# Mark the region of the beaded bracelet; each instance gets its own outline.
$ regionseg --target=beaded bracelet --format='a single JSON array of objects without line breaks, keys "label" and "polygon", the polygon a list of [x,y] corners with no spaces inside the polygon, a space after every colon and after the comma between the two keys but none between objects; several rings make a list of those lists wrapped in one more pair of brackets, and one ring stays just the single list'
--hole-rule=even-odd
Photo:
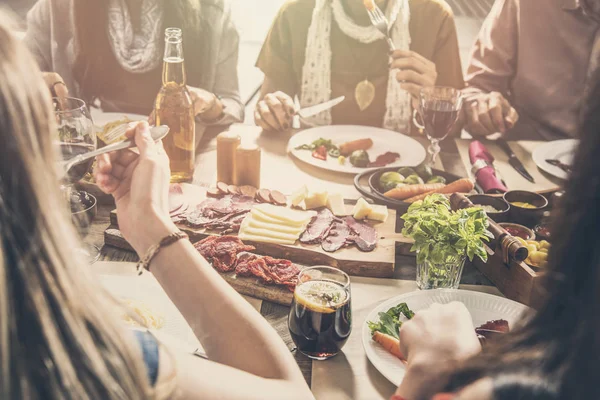
[{"label": "beaded bracelet", "polygon": [[150,263],[154,258],[158,254],[162,248],[167,247],[172,244],[182,239],[187,239],[188,235],[181,231],[177,231],[163,238],[158,244],[151,246],[148,250],[146,254],[140,261],[137,265],[138,275],[141,275],[144,269],[150,271],[149,267]]}]

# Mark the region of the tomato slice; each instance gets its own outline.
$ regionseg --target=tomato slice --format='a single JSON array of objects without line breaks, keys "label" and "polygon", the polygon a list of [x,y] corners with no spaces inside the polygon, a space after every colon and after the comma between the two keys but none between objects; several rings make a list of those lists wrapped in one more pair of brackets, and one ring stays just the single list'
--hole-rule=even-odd
[{"label": "tomato slice", "polygon": [[323,145],[315,149],[312,154],[313,157],[325,161],[327,158],[327,148]]}]

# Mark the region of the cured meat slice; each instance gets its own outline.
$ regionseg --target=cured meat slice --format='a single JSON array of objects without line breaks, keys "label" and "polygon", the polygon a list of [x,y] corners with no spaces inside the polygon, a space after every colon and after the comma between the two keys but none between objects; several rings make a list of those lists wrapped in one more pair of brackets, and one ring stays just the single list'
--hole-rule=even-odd
[{"label": "cured meat slice", "polygon": [[353,241],[361,251],[369,252],[375,249],[377,242],[377,231],[371,226],[365,222],[359,221],[354,218],[350,216],[343,219],[343,220],[348,226],[354,234],[348,238]]},{"label": "cured meat slice", "polygon": [[235,270],[237,276],[254,276],[260,279],[267,284],[277,284],[286,286],[293,291],[298,281],[298,276],[300,268],[288,260],[272,258],[268,256],[264,257],[249,253],[245,253],[238,256],[237,264]]},{"label": "cured meat slice", "polygon": [[325,238],[326,238],[333,223],[336,218],[328,208],[323,208],[318,211],[317,215],[313,217],[304,233],[300,237],[300,242],[307,244],[312,244],[321,242]]},{"label": "cured meat slice", "polygon": [[239,238],[232,236],[211,236],[193,245],[207,261],[211,262],[214,268],[221,272],[229,272],[234,270],[236,265],[238,253],[255,250],[254,246],[245,245]]},{"label": "cured meat slice", "polygon": [[325,251],[330,252],[334,252],[354,241],[350,237],[354,234],[349,227],[345,222],[334,222],[332,227],[329,232],[328,236],[322,241],[321,246]]},{"label": "cured meat slice", "polygon": [[218,199],[212,198],[207,199],[198,205],[196,209],[186,215],[187,222],[190,226],[199,228],[203,227],[207,229],[222,231],[222,233],[238,232],[243,218],[251,209],[255,202],[252,197],[239,195],[228,195]]},{"label": "cured meat slice", "polygon": [[183,187],[179,184],[171,184],[169,187],[169,194],[168,198],[169,208],[170,215],[174,213],[181,209],[185,202],[185,197],[183,191]]}]

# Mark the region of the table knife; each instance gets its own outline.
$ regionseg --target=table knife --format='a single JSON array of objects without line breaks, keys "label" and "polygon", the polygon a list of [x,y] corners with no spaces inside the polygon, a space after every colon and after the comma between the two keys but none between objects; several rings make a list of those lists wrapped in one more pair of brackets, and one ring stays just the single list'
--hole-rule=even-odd
[{"label": "table knife", "polygon": [[332,108],[345,100],[345,96],[341,96],[334,99],[312,106],[303,108],[297,111],[295,115],[299,115],[302,118],[308,118],[318,114],[322,112]]},{"label": "table knife", "polygon": [[508,144],[504,139],[498,139],[497,142],[501,149],[508,155],[509,159],[509,164],[521,175],[530,182],[535,183],[535,179],[531,176],[522,163],[517,157]]}]

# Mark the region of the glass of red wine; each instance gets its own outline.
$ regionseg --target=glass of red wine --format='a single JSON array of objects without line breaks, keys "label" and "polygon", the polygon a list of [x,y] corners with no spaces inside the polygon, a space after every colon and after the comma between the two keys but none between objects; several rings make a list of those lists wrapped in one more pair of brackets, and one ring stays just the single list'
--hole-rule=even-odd
[{"label": "glass of red wine", "polygon": [[[95,150],[97,146],[96,133],[89,109],[83,100],[75,98],[54,98],[53,103],[55,116],[57,124],[57,136],[55,142],[63,161],[69,160],[77,155],[86,153]],[[87,208],[92,196],[86,192],[74,190],[73,185],[82,179],[89,172],[94,160],[90,161],[73,166],[61,181],[61,188],[73,216],[80,216]],[[81,251],[92,263],[99,257],[99,250],[96,246],[85,244]],[[79,217],[73,219],[76,225],[80,225],[83,220]],[[75,226],[81,230],[82,226]]]},{"label": "glass of red wine", "polygon": [[421,89],[419,99],[419,112],[424,125],[419,127],[424,130],[430,142],[428,150],[429,156],[429,164],[432,168],[440,151],[439,142],[445,139],[452,130],[459,117],[463,101],[462,94],[460,90],[450,87],[434,86]]}]

